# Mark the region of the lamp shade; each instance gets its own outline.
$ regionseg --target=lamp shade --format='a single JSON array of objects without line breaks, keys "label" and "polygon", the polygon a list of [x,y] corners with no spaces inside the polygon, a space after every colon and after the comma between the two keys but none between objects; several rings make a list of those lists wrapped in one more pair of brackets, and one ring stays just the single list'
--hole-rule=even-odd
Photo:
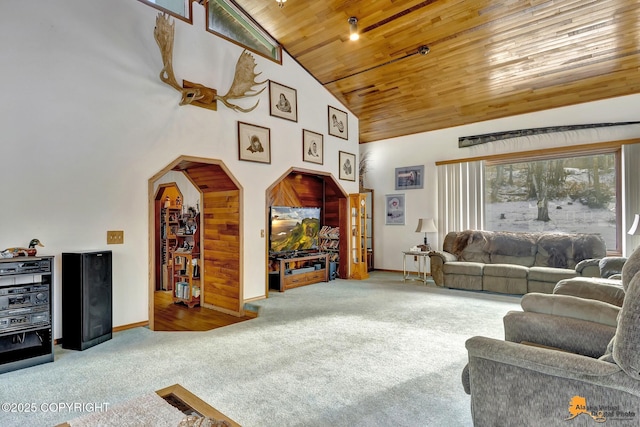
[{"label": "lamp shade", "polygon": [[426,233],[437,232],[437,229],[434,222],[433,218],[420,218],[418,224],[417,229],[414,231],[418,232],[422,232]]},{"label": "lamp shade", "polygon": [[629,236],[630,235],[640,235],[640,214],[635,214],[633,223],[628,231]]}]

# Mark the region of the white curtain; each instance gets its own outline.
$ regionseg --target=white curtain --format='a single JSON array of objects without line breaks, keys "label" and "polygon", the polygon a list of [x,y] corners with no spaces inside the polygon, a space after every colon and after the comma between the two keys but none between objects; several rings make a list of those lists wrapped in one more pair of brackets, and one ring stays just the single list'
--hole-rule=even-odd
[{"label": "white curtain", "polygon": [[437,166],[438,176],[438,232],[439,242],[443,242],[444,236],[451,231],[459,231],[469,229],[482,229],[484,224],[483,213],[484,198],[483,177],[484,161],[479,161],[445,164]]}]

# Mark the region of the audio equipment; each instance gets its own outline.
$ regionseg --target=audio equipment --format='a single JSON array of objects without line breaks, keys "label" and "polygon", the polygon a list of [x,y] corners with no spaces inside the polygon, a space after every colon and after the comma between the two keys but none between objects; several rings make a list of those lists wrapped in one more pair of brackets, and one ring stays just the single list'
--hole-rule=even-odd
[{"label": "audio equipment", "polygon": [[62,253],[62,347],[75,350],[84,350],[111,339],[112,335],[112,251],[86,251],[86,252]]},{"label": "audio equipment", "polygon": [[52,296],[53,257],[27,257],[19,260],[11,259],[0,259],[0,373],[53,361],[52,322]]}]

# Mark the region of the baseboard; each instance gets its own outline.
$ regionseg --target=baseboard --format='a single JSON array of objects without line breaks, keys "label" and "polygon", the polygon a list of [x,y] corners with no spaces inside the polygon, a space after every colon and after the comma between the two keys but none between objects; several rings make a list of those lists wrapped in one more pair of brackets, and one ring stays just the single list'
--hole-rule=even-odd
[{"label": "baseboard", "polygon": [[114,333],[122,331],[139,327],[145,327],[149,326],[149,321],[143,321],[141,322],[140,322],[124,325],[119,326],[112,329]]},{"label": "baseboard", "polygon": [[[145,327],[149,326],[149,322],[147,321],[141,321],[143,322],[131,323],[133,324],[122,325],[117,327],[113,327],[112,330],[113,333],[122,331],[139,327]],[[59,338],[54,340],[54,345],[61,345],[63,341],[63,338]]]},{"label": "baseboard", "polygon": [[250,303],[245,302],[244,307],[244,315],[248,317],[255,318],[259,316],[260,311],[260,307],[252,304]]}]

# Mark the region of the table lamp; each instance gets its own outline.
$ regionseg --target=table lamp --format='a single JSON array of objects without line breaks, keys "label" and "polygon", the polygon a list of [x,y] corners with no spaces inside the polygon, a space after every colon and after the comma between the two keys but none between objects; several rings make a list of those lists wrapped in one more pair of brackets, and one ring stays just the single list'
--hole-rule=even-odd
[{"label": "table lamp", "polygon": [[430,246],[429,246],[427,237],[427,233],[433,233],[438,232],[434,222],[433,218],[421,218],[419,220],[416,232],[424,232],[424,244],[419,246],[422,246],[422,251],[426,251],[430,250]]}]

